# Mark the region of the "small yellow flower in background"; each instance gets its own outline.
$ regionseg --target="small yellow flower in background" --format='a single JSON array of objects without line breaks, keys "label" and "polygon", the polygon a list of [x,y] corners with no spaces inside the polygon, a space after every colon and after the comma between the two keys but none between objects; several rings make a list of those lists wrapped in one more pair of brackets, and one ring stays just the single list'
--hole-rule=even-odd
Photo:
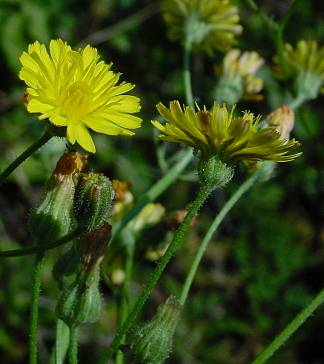
[{"label": "small yellow flower in background", "polygon": [[231,49],[224,57],[221,70],[222,75],[215,89],[215,98],[220,102],[226,102],[232,104],[238,102],[241,98],[253,100],[259,100],[263,97],[259,93],[263,88],[263,80],[255,75],[256,73],[264,63],[264,59],[255,51],[249,52],[242,52],[238,49]]},{"label": "small yellow flower in background", "polygon": [[205,107],[201,110],[197,105],[197,112],[194,108],[187,106],[181,107],[179,101],[171,101],[169,109],[161,103],[157,104],[158,113],[166,120],[166,124],[164,125],[157,121],[152,121],[153,125],[162,132],[161,139],[166,141],[182,143],[190,146],[202,154],[203,158],[209,158],[216,155],[226,163],[232,163],[242,160],[249,162],[268,160],[276,162],[288,162],[298,157],[302,153],[290,154],[300,144],[293,139],[289,141],[283,139],[278,131],[274,127],[258,128],[260,117],[255,117],[253,113],[249,112],[244,112],[242,116],[234,116],[234,106],[229,112],[225,106],[219,106],[216,102],[210,112]]},{"label": "small yellow flower in background", "polygon": [[135,234],[150,226],[152,226],[158,224],[162,218],[165,213],[165,209],[161,204],[157,203],[148,203],[135,218],[131,220],[127,226],[127,228]]},{"label": "small yellow flower in background", "polygon": [[294,112],[290,107],[286,105],[282,105],[282,106],[276,109],[269,114],[267,118],[267,125],[271,127],[275,127],[282,137],[283,138],[288,140],[290,138],[290,134],[294,128],[295,116]]},{"label": "small yellow flower in background", "polygon": [[264,60],[258,53],[254,51],[248,52],[242,52],[238,49],[231,49],[225,56],[223,62],[223,72],[226,74],[239,74],[241,77],[254,76],[260,67],[264,64]]},{"label": "small yellow flower in background", "polygon": [[168,32],[171,39],[181,41],[186,45],[192,46],[194,50],[204,50],[207,54],[212,55],[216,49],[221,51],[225,51],[231,47],[236,41],[235,36],[241,34],[242,30],[242,26],[238,24],[239,20],[239,15],[238,8],[232,4],[230,0],[164,0],[162,6],[163,16],[168,28]]},{"label": "small yellow flower in background", "polygon": [[276,65],[274,71],[278,78],[285,78],[285,76],[295,79],[295,85],[297,94],[302,95],[307,99],[311,99],[316,98],[319,92],[324,92],[324,46],[320,47],[316,41],[310,41],[300,40],[297,44],[295,49],[291,44],[285,44],[285,52],[284,57],[286,64],[286,70],[283,69],[279,61],[279,57],[275,56],[274,60]]},{"label": "small yellow flower in background", "polygon": [[20,58],[22,68],[18,77],[28,85],[25,96],[27,110],[32,113],[40,113],[39,120],[47,119],[57,127],[66,127],[67,140],[72,144],[76,142],[85,150],[94,153],[96,149],[88,129],[89,128],[96,132],[111,135],[133,135],[134,131],[128,130],[140,127],[142,119],[131,114],[140,111],[140,101],[137,97],[125,94],[134,88],[132,84],[124,82],[118,83],[121,74],[111,71],[111,66],[100,60],[97,50],[88,45],[84,48],[75,51],[65,42],[59,39],[50,41],[49,53],[45,46],[37,41],[28,47],[28,52],[24,52]]}]

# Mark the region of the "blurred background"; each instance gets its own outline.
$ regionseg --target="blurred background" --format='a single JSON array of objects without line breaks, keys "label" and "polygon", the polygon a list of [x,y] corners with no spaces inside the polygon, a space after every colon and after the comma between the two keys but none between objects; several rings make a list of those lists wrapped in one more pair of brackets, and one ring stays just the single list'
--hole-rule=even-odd
[{"label": "blurred background", "polygon": [[[324,285],[324,215],[323,204],[324,190],[323,97],[302,106],[296,113],[296,124],[293,136],[303,143],[303,156],[292,163],[280,164],[273,179],[257,186],[239,201],[210,244],[195,281],[176,336],[173,355],[168,363],[203,364],[247,364],[298,312]],[[76,48],[89,43],[98,48],[105,61],[114,63],[113,70],[124,74],[124,79],[137,85],[134,91],[143,101],[143,126],[133,138],[94,135],[98,152],[89,159],[90,167],[110,177],[130,181],[135,201],[169,168],[158,160],[159,152],[171,157],[179,147],[174,145],[162,145],[154,139],[156,135],[149,121],[156,116],[155,104],[159,101],[167,102],[175,98],[184,101],[184,89],[182,79],[182,52],[179,45],[168,40],[158,1],[132,0],[0,0],[0,171],[41,134],[45,125],[33,115],[27,113],[23,104],[24,85],[18,78],[20,55],[33,40],[48,43],[50,39],[61,37]],[[39,200],[44,185],[65,147],[65,141],[57,139],[51,141],[18,169],[3,186],[0,193],[0,250],[10,249],[32,245],[32,239],[26,227],[29,211]],[[26,363],[29,308],[33,257],[2,259],[0,265],[0,364]],[[200,241],[218,210],[245,177],[246,172],[242,167],[230,185],[212,196],[188,235],[184,247],[170,265],[146,308],[143,318],[150,318],[158,305],[171,293],[178,292]],[[283,85],[274,80],[270,71],[274,49],[268,29],[260,18],[251,12],[244,0],[234,1],[239,7],[244,31],[237,45],[243,50],[257,50],[267,61],[261,72],[265,82],[264,101],[240,103],[237,108],[265,115],[283,103]],[[312,317],[269,362],[287,364],[324,364],[324,306]],[[108,283],[102,282],[102,291],[105,298],[104,312],[99,322],[82,328],[80,338],[81,363],[93,362],[112,339],[116,326],[114,288]],[[55,307],[58,290],[51,274],[53,264],[60,253],[59,248],[49,254],[44,272],[40,312],[39,350],[41,362],[48,363],[55,332]],[[323,4],[319,1],[300,1],[285,31],[285,40],[295,45],[298,39],[314,39],[323,44],[324,35]],[[144,232],[139,239],[132,290],[135,298],[156,263],[145,260],[145,251],[163,242],[171,232],[162,224]],[[192,59],[193,89],[198,102],[211,106],[211,91],[217,80],[213,68],[222,61],[222,53],[210,58],[198,53]],[[198,187],[192,164],[183,177],[157,200],[166,208],[166,221],[172,212],[186,207]],[[277,19],[287,10],[290,1],[259,0],[260,6]]]}]

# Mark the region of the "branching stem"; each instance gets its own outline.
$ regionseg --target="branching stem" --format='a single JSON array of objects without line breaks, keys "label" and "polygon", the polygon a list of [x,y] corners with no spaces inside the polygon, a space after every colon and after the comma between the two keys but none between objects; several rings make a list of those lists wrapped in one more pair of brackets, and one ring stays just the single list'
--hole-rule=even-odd
[{"label": "branching stem", "polygon": [[134,323],[139,314],[150,295],[153,289],[159,280],[167,265],[180,246],[184,239],[185,234],[190,226],[190,222],[197,213],[207,198],[212,189],[207,185],[203,185],[200,190],[196,198],[193,202],[185,218],[175,233],[174,237],[167,250],[159,262],[157,266],[151,275],[147,284],[140,295],[126,319],[124,324],[115,337],[110,346],[101,359],[100,364],[105,364],[110,359],[117,350],[124,336]]}]

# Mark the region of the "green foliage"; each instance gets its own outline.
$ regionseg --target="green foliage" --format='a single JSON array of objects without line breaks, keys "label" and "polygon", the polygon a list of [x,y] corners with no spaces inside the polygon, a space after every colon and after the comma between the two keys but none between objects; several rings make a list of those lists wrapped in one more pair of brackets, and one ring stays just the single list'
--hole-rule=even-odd
[{"label": "green foliage", "polygon": [[[211,242],[194,282],[189,301],[184,310],[174,342],[174,354],[168,363],[247,364],[280,331],[323,285],[323,211],[322,207],[324,178],[323,170],[324,150],[322,141],[324,135],[322,99],[316,99],[302,106],[296,113],[296,123],[293,136],[302,142],[303,156],[290,165],[278,165],[272,180],[259,185],[239,202],[232,215],[226,219],[217,237]],[[143,100],[142,116],[145,123],[134,138],[111,138],[101,135],[94,136],[98,152],[88,160],[92,168],[110,177],[130,181],[135,201],[170,168],[172,156],[176,154],[176,146],[162,146],[152,141],[153,132],[149,120],[156,118],[154,106],[160,99],[165,103],[174,98],[185,99],[181,70],[181,49],[167,39],[165,26],[158,11],[159,2],[149,16],[143,18],[139,10],[150,6],[151,2],[143,0],[96,0],[85,2],[73,0],[1,0],[0,5],[0,63],[1,67],[0,100],[0,171],[41,134],[46,124],[26,112],[23,103],[23,84],[18,80],[19,56],[32,40],[46,41],[60,36],[75,46],[92,43],[106,60],[115,62],[113,68],[127,74],[127,79],[137,84],[136,92]],[[34,245],[25,228],[29,211],[40,199],[44,185],[65,145],[65,140],[56,137],[30,158],[11,176],[0,191],[0,249],[5,250]],[[26,343],[32,264],[30,256],[0,261],[0,350],[1,364],[26,363],[28,354]],[[258,75],[264,79],[264,99],[260,102],[239,102],[238,110],[250,109],[265,115],[283,103],[291,101],[295,95],[291,84],[275,79],[272,74],[272,58],[275,52],[270,31],[258,14],[251,12],[243,0],[237,0],[244,30],[238,45],[243,50],[257,50],[267,62]],[[231,193],[239,186],[244,177],[239,174],[223,191],[218,191],[209,198],[207,206],[187,236],[186,245],[172,264],[152,298],[153,304],[143,316],[150,317],[167,292],[178,293],[201,240],[217,212]],[[323,359],[323,307],[269,363],[320,363]],[[97,359],[116,327],[116,304],[121,293],[120,287],[107,285],[102,293],[106,303],[99,321],[82,330],[80,364]],[[59,289],[51,274],[54,262],[71,248],[67,246],[50,253],[45,263],[41,301],[40,362],[48,363],[54,339],[55,309]],[[131,306],[155,264],[144,259],[147,248],[167,246],[175,224],[166,218],[159,227],[142,233],[136,247],[134,273],[136,283],[132,283],[129,301]],[[285,32],[285,39],[293,44],[300,39],[316,39],[323,45],[324,30],[320,16],[320,1],[299,1]],[[218,79],[214,72],[215,63],[220,64],[222,59],[219,53],[212,60],[199,54],[192,59],[192,78],[195,97],[208,105],[212,103],[211,90],[215,89]],[[187,174],[160,197],[159,201],[169,212],[186,207],[197,188],[191,165]],[[277,19],[285,12],[290,2],[271,1],[261,3],[263,10]],[[75,284],[68,293],[75,299],[80,296],[79,281],[74,276],[64,285]],[[121,248],[115,261],[125,261],[126,250]],[[166,155],[166,163],[157,164],[157,156]],[[101,299],[96,285],[96,301]],[[132,22],[127,17],[137,14]],[[78,265],[77,256],[73,269]]]}]

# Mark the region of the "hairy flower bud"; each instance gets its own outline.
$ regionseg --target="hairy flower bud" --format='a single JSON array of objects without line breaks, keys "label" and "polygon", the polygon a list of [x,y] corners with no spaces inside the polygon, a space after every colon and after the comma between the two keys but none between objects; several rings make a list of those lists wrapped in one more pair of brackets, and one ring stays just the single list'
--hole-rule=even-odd
[{"label": "hairy flower bud", "polygon": [[217,187],[222,187],[226,185],[232,178],[234,173],[234,169],[220,160],[215,155],[207,159],[203,158],[199,161],[198,169],[198,173],[200,180],[202,184],[207,184],[210,186],[211,190]]},{"label": "hairy flower bud", "polygon": [[63,320],[69,327],[76,327],[84,324],[93,322],[97,320],[101,311],[101,298],[99,289],[100,269],[100,263],[102,260],[109,240],[111,235],[111,225],[105,224],[89,232],[83,236],[79,243],[81,246],[79,253],[80,259],[77,267],[73,282],[67,280],[63,281],[63,291],[59,300],[56,311],[59,318]]},{"label": "hairy flower bud", "polygon": [[130,340],[130,344],[131,352],[136,363],[149,364],[162,364],[170,355],[172,348],[172,343],[174,334],[180,317],[182,306],[174,296],[170,296],[165,303],[159,306],[157,313],[152,319],[152,320],[145,323],[136,328],[131,335]]},{"label": "hairy flower bud", "polygon": [[77,327],[83,324],[94,322],[98,319],[101,309],[101,298],[99,288],[99,283],[100,273],[99,268],[88,274],[84,273],[78,276],[77,278],[68,288],[64,290],[59,300],[56,311],[58,317],[66,323],[70,327]]},{"label": "hairy flower bud", "polygon": [[29,227],[32,234],[36,240],[47,242],[55,240],[67,234],[70,230],[73,223],[73,202],[75,187],[75,183],[79,174],[82,170],[85,163],[86,157],[76,152],[63,153],[58,162],[51,178],[47,186],[43,197],[39,206],[32,211],[29,220]]},{"label": "hairy flower bud", "polygon": [[107,221],[114,197],[114,193],[111,182],[108,178],[101,174],[90,173],[81,177],[77,186],[74,202],[74,209],[78,224],[90,231],[95,228],[102,225]]}]

